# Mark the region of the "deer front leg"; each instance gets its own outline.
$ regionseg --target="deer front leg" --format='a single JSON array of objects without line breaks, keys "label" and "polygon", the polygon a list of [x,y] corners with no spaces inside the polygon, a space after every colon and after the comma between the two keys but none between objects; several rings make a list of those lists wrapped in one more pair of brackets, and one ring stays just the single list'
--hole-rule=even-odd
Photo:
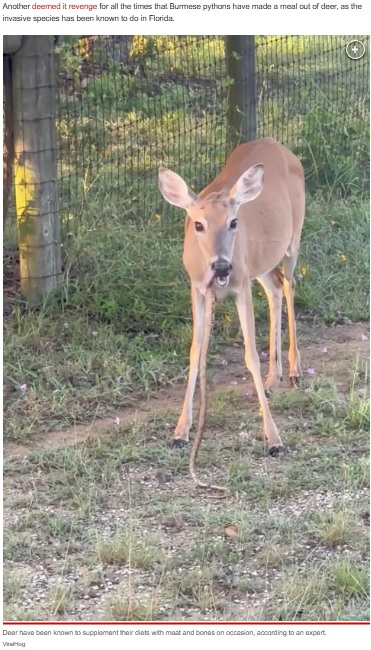
[{"label": "deer front leg", "polygon": [[282,447],[282,443],[270,411],[262,380],[260,370],[260,360],[256,349],[255,334],[255,322],[250,282],[237,294],[236,304],[243,335],[245,348],[245,359],[246,365],[253,377],[263,415],[264,427],[265,435],[268,441],[270,455],[276,456]]},{"label": "deer front leg", "polygon": [[191,289],[191,294],[193,321],[193,334],[192,343],[190,351],[190,365],[186,392],[182,410],[173,438],[173,447],[181,448],[189,441],[189,432],[192,425],[192,410],[194,393],[199,369],[199,363],[204,329],[205,307],[205,298],[193,285]]}]

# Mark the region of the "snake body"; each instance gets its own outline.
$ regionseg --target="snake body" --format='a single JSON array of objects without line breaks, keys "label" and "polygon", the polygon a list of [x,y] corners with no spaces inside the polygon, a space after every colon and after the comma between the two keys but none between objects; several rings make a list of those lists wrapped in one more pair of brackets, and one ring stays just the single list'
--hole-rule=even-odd
[{"label": "snake body", "polygon": [[197,487],[208,488],[220,491],[225,491],[224,487],[202,482],[197,477],[195,469],[195,463],[202,439],[204,431],[207,407],[207,394],[206,377],[207,355],[214,319],[215,296],[211,288],[207,288],[205,296],[205,316],[203,337],[200,356],[200,364],[199,371],[201,400],[197,431],[190,456],[190,460],[189,469],[194,482]]}]

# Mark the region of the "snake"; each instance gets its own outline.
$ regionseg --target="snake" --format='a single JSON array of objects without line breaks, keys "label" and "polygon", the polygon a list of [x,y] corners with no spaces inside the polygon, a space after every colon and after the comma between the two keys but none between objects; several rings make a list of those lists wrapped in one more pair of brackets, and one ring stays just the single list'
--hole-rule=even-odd
[{"label": "snake", "polygon": [[206,378],[207,354],[214,321],[215,305],[215,296],[211,287],[207,287],[205,295],[205,315],[203,336],[200,357],[199,375],[200,379],[200,395],[201,393],[200,407],[197,430],[191,452],[190,457],[189,470],[196,487],[206,488],[219,491],[226,491],[225,487],[203,482],[198,479],[195,467],[197,456],[202,440],[204,433],[207,409],[207,387]]}]

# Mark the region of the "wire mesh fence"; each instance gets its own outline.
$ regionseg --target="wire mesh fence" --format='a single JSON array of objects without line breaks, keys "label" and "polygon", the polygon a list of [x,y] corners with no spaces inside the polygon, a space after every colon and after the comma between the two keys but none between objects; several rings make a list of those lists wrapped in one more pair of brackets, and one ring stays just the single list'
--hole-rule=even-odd
[{"label": "wire mesh fence", "polygon": [[[35,62],[24,66],[21,58],[33,56],[23,48],[13,56],[24,71],[18,78],[18,91],[23,94],[23,105],[37,105],[40,115],[34,115],[35,125],[49,119],[42,100],[45,83],[56,95],[55,181],[58,193],[61,233],[57,240],[43,242],[50,250],[61,242],[65,249],[77,234],[82,238],[89,229],[106,228],[113,215],[125,215],[126,220],[148,220],[160,213],[163,227],[173,227],[170,206],[164,206],[157,187],[157,169],[165,165],[180,173],[195,190],[201,190],[220,170],[230,149],[240,140],[271,135],[293,149],[303,160],[309,191],[322,186],[346,195],[361,186],[369,172],[369,36],[343,36],[110,36],[64,37],[55,41],[55,78],[53,82],[38,69],[42,52],[35,53]],[[32,180],[15,175],[15,191],[22,183],[22,192],[27,194],[27,186],[40,187],[46,182],[36,176]],[[351,59],[345,48],[352,40],[365,45],[365,55],[359,59]],[[23,132],[22,113],[18,110],[18,155],[30,149],[30,142],[19,142]],[[38,141],[31,133],[32,147],[45,145],[45,135],[40,131]],[[27,209],[18,206],[18,224],[28,220]],[[43,247],[38,242],[28,239],[24,250]],[[49,190],[53,184],[53,175],[49,169]],[[32,81],[25,77],[34,66]],[[26,271],[32,277],[32,267]],[[55,212],[58,201],[52,207]]]},{"label": "wire mesh fence", "polygon": [[[59,46],[58,95],[59,170],[62,210],[71,215],[77,204],[84,201],[87,194],[97,195],[103,206],[107,198],[125,199],[132,212],[150,213],[161,205],[156,185],[156,172],[160,165],[172,167],[184,176],[192,186],[201,189],[218,171],[224,162],[230,146],[227,117],[232,86],[243,97],[253,95],[257,137],[273,136],[302,154],[308,176],[318,183],[327,180],[330,184],[341,171],[335,168],[317,174],[324,159],[324,147],[332,148],[335,140],[343,150],[363,155],[365,125],[368,121],[369,76],[368,36],[264,36],[255,38],[255,66],[234,80],[229,76],[225,37],[177,37],[110,36],[67,40]],[[360,60],[349,59],[344,47],[355,38],[366,44],[367,54]],[[246,105],[238,108],[240,113],[246,113]],[[243,49],[235,58],[244,57]]]},{"label": "wire mesh fence", "polygon": [[160,199],[157,188],[157,168],[161,165],[173,167],[186,176],[190,184],[201,187],[224,162],[226,147],[226,93],[224,49],[223,39],[208,37],[125,37],[90,38],[71,43],[63,43],[59,50],[59,117],[60,183],[62,202],[66,207],[83,200],[89,192],[91,200],[104,201],[105,196],[110,204],[113,194],[120,200],[125,200],[130,212],[134,215],[145,208],[146,213],[157,209]]}]

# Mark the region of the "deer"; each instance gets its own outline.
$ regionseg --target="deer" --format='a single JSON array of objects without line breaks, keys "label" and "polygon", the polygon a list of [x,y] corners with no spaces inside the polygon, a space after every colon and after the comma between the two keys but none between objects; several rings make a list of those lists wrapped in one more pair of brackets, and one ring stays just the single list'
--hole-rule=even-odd
[{"label": "deer", "polygon": [[[173,447],[180,448],[187,444],[192,423],[193,401],[198,374],[200,369],[201,403],[198,428],[191,455],[190,470],[196,485],[209,486],[198,481],[194,469],[194,463],[201,440],[206,416],[206,356],[214,314],[214,302],[233,294],[243,336],[245,363],[253,378],[263,417],[264,434],[268,444],[268,455],[277,456],[283,451],[283,445],[271,413],[268,400],[269,394],[283,380],[281,342],[283,294],[286,300],[289,338],[289,378],[292,385],[299,383],[302,373],[297,338],[294,307],[295,281],[294,273],[298,257],[305,212],[305,183],[303,166],[297,156],[273,138],[264,138],[238,145],[228,158],[224,167],[214,180],[197,195],[177,173],[161,166],[158,175],[160,192],[167,203],[186,210],[183,263],[190,280],[193,330],[187,387],[182,409],[172,440]],[[269,370],[265,385],[262,380],[259,355],[256,348],[255,321],[251,282],[255,279],[261,284],[267,297],[270,315]]]}]

